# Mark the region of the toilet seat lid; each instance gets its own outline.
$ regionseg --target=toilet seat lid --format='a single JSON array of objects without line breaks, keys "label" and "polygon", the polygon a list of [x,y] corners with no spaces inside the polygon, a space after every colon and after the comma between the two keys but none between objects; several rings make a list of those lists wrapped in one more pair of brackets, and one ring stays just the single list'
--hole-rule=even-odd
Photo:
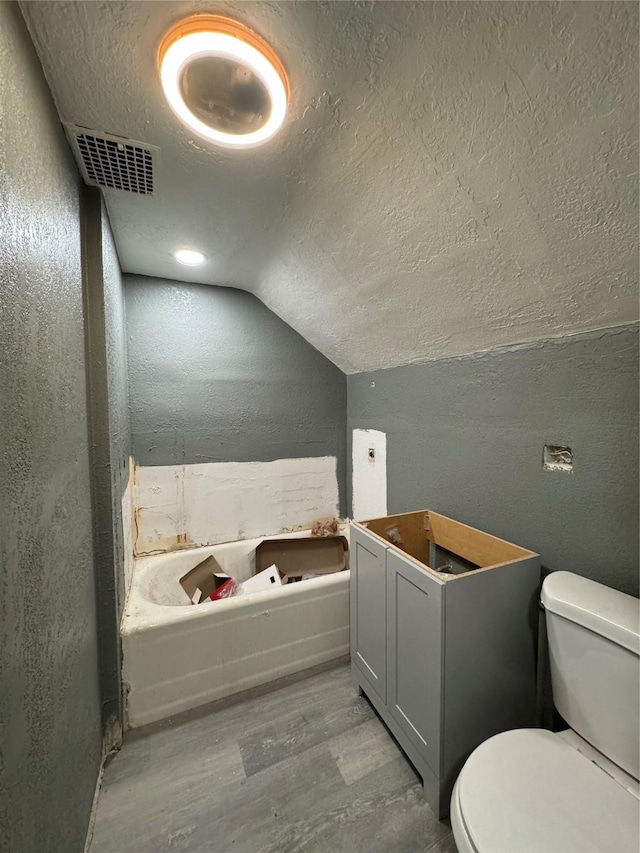
[{"label": "toilet seat lid", "polygon": [[637,853],[640,834],[640,802],[596,765],[556,735],[541,729],[521,729],[500,734],[481,744],[469,758],[458,779],[458,802],[463,822],[472,843],[479,853],[601,853],[605,851]]}]

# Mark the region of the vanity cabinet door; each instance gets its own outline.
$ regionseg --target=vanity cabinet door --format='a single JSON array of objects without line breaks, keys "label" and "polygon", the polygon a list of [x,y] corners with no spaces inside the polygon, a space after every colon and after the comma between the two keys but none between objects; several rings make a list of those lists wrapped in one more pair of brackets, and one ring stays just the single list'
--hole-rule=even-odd
[{"label": "vanity cabinet door", "polygon": [[386,553],[388,549],[366,531],[353,526],[351,530],[351,569],[350,599],[351,613],[351,657],[370,686],[382,701],[386,703],[386,655],[387,617]]},{"label": "vanity cabinet door", "polygon": [[426,572],[412,561],[392,549],[388,549],[386,562],[387,574],[387,698],[388,710],[437,776],[439,772],[442,675],[442,611],[444,582]]}]

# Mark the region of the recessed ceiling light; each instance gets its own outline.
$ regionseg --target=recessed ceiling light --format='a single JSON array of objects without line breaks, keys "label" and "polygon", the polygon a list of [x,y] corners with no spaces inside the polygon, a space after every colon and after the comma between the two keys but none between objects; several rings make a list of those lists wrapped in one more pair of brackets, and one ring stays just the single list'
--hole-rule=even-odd
[{"label": "recessed ceiling light", "polygon": [[205,262],[206,258],[204,254],[196,250],[188,249],[177,249],[173,254],[175,259],[181,264],[191,266],[197,266],[202,264]]},{"label": "recessed ceiling light", "polygon": [[286,115],[288,96],[288,81],[282,64],[268,44],[259,36],[243,24],[221,16],[211,15],[196,15],[178,24],[167,33],[160,46],[159,57],[161,83],[169,105],[179,119],[201,137],[223,147],[248,148],[264,143],[278,131]]}]

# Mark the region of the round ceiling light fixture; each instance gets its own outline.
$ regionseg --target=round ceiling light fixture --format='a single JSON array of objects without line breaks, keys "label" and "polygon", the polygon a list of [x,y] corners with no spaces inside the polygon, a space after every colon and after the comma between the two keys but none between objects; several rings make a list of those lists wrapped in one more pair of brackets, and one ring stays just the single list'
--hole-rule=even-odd
[{"label": "round ceiling light fixture", "polygon": [[176,261],[184,265],[191,266],[198,266],[204,263],[206,259],[204,254],[196,250],[184,248],[182,249],[178,249],[173,252],[173,255]]},{"label": "round ceiling light fixture", "polygon": [[171,29],[164,38],[159,49],[160,78],[165,95],[172,110],[181,121],[202,138],[226,148],[250,148],[264,143],[278,131],[286,116],[289,88],[284,67],[270,46],[259,36],[243,24],[222,16],[212,15],[196,15],[181,22]]}]

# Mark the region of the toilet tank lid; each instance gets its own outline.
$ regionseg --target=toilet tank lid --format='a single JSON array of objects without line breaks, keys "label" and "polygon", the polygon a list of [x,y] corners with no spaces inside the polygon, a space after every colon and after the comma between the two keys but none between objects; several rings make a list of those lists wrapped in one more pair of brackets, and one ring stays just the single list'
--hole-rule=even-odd
[{"label": "toilet tank lid", "polygon": [[576,623],[628,649],[636,654],[640,654],[640,604],[639,599],[570,572],[558,571],[547,575],[542,587],[541,600],[546,610]]}]

